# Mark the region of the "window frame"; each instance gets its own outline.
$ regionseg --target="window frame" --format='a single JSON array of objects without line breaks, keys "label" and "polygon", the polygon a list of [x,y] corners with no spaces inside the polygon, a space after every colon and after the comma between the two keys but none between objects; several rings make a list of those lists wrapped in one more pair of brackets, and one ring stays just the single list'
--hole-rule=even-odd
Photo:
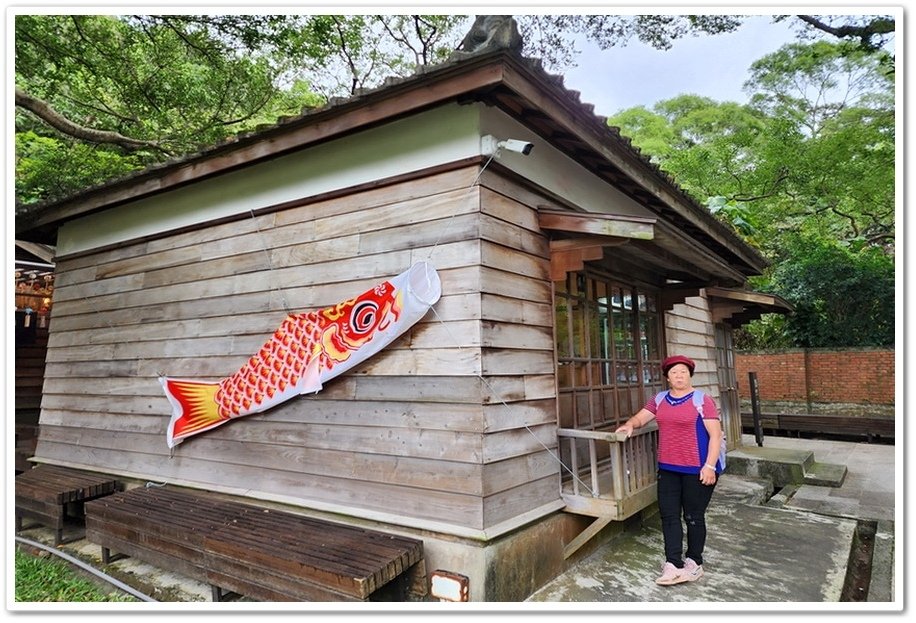
[{"label": "window frame", "polygon": [[[553,282],[558,420],[559,427],[586,430],[607,429],[621,424],[643,406],[647,398],[664,387],[660,365],[666,349],[664,314],[660,307],[661,289],[614,275],[587,265],[582,270],[567,272],[565,280]],[[621,348],[629,350],[620,354]]]}]

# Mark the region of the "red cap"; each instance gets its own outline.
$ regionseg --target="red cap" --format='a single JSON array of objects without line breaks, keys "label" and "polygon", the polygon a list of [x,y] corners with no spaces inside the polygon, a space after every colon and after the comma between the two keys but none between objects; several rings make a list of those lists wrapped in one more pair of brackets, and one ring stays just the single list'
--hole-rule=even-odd
[{"label": "red cap", "polygon": [[687,366],[692,377],[693,375],[695,367],[695,362],[689,358],[683,355],[674,355],[665,359],[662,364],[662,370],[664,375],[667,375],[670,368],[677,364],[683,364]]}]

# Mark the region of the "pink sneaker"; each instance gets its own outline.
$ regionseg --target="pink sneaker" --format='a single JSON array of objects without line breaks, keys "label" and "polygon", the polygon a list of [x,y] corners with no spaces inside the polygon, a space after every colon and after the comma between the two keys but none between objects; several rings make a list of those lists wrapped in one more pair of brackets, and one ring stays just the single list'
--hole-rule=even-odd
[{"label": "pink sneaker", "polygon": [[692,582],[697,580],[704,575],[704,571],[702,565],[698,565],[695,561],[688,557],[686,559],[684,568],[680,570],[684,581]]},{"label": "pink sneaker", "polygon": [[679,569],[673,564],[666,561],[662,567],[662,575],[656,579],[656,584],[663,585],[672,585],[687,581],[687,579],[684,575],[684,569]]}]

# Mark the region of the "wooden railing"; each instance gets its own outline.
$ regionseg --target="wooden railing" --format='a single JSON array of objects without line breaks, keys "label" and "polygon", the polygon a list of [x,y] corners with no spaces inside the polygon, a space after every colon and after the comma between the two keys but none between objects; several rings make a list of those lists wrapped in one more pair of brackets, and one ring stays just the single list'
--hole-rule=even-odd
[{"label": "wooden railing", "polygon": [[569,512],[618,521],[628,518],[656,501],[657,446],[658,438],[657,426],[654,421],[647,426],[637,429],[631,437],[611,432],[558,428],[561,458],[565,466],[561,479],[561,495]]}]

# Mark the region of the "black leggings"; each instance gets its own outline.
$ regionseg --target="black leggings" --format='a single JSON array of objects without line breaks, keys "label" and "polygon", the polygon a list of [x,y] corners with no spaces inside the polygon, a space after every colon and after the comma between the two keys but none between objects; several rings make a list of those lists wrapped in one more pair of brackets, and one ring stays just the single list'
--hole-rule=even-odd
[{"label": "black leggings", "polygon": [[715,485],[705,485],[699,481],[699,474],[688,474],[659,469],[657,493],[664,540],[666,562],[670,562],[679,568],[683,568],[683,526],[681,520],[682,511],[687,528],[687,548],[686,555],[699,565],[703,564],[703,552],[706,540],[705,512],[710,502]]}]

